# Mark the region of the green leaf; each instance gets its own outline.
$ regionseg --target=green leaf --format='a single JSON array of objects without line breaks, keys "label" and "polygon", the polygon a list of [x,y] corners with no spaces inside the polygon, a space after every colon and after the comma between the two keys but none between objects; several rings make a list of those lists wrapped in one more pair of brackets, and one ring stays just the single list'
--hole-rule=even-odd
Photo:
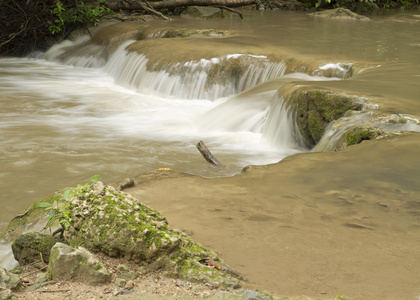
[{"label": "green leaf", "polygon": [[38,203],[37,203],[33,206],[35,207],[44,208],[51,207],[52,205],[51,203],[45,202],[40,202]]},{"label": "green leaf", "polygon": [[91,182],[94,183],[98,181],[100,177],[100,175],[96,174],[97,175],[93,175],[91,178]]},{"label": "green leaf", "polygon": [[64,200],[68,201],[73,197],[73,193],[72,189],[66,189],[63,195]]}]

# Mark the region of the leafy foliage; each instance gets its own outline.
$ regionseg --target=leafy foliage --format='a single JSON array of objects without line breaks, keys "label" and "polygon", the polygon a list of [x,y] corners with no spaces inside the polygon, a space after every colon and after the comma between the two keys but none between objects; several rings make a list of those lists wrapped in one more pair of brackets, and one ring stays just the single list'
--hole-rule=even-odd
[{"label": "leafy foliage", "polygon": [[56,34],[63,31],[66,27],[75,24],[82,24],[86,26],[88,24],[92,24],[95,26],[99,25],[100,18],[112,12],[110,9],[100,4],[104,1],[98,1],[99,5],[94,8],[87,6],[84,2],[80,1],[73,7],[66,8],[58,1],[52,13],[56,18],[54,24],[49,26],[49,29],[52,34]]},{"label": "leafy foliage", "polygon": [[367,5],[371,4],[376,5],[381,8],[402,8],[400,7],[408,8],[413,7],[420,3],[420,0],[359,0],[361,1],[355,0],[319,0],[314,4],[315,8],[331,8],[346,7],[352,10],[357,6],[360,6],[364,4]]},{"label": "leafy foliage", "polygon": [[0,55],[20,56],[25,55],[35,50],[44,50],[50,46],[52,41],[58,37],[63,38],[67,38],[72,31],[80,25],[87,27],[89,25],[97,25],[101,17],[111,12],[111,10],[104,6],[101,0],[88,5],[78,0],[0,0]]},{"label": "leafy foliage", "polygon": [[93,183],[99,180],[100,175],[93,175],[90,181],[83,185],[79,185],[75,188],[70,188],[65,190],[62,196],[54,198],[54,202],[53,204],[46,202],[40,202],[34,205],[34,207],[42,208],[46,208],[46,213],[49,217],[44,229],[52,227],[57,220],[62,227],[62,228],[66,230],[70,227],[73,220],[71,214],[69,207],[69,202],[74,196],[78,196],[85,192],[86,188]]}]

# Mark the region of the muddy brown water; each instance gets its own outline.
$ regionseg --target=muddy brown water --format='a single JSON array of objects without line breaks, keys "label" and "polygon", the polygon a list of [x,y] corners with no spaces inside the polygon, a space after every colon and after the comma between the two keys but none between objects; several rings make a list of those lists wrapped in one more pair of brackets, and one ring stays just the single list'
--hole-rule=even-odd
[{"label": "muddy brown water", "polygon": [[[200,242],[218,251],[227,262],[249,279],[248,285],[280,295],[306,295],[317,298],[344,295],[351,299],[415,299],[420,293],[419,229],[420,199],[420,138],[418,133],[407,133],[350,147],[342,152],[313,153],[292,147],[277,149],[264,144],[257,126],[232,125],[230,118],[243,114],[257,119],[256,124],[263,122],[264,114],[251,103],[227,108],[226,117],[208,125],[207,113],[226,100],[188,100],[158,95],[147,89],[135,90],[117,82],[101,68],[85,68],[34,57],[0,59],[0,164],[1,194],[0,229],[4,229],[13,216],[57,189],[86,182],[93,174],[101,174],[103,181],[112,182],[152,171],[152,175],[138,177],[136,187],[129,192],[165,215],[172,225],[184,229]],[[369,68],[345,80],[306,81],[301,75],[295,78],[297,82],[369,97],[382,113],[404,114],[412,118],[414,130],[420,114],[420,40],[418,33],[420,18],[416,13],[380,14],[365,22],[318,19],[300,12],[265,12],[246,12],[244,22],[233,15],[221,21],[174,20],[171,26],[225,29],[231,32],[229,36],[208,43],[196,36],[169,44],[164,61],[219,57],[228,54],[242,53],[287,59],[289,66],[307,64],[308,71],[330,63],[351,63]],[[218,169],[210,167],[197,152],[194,145],[203,138],[226,168]],[[165,49],[165,40],[148,41],[142,46],[152,61],[162,61],[152,49]],[[157,176],[153,170],[163,167],[200,176],[183,175]],[[242,168],[248,165],[260,165],[240,174]],[[272,91],[263,91],[255,101],[259,101]],[[195,41],[202,42],[201,47],[191,48]],[[157,22],[154,26],[166,27],[167,23]]]}]

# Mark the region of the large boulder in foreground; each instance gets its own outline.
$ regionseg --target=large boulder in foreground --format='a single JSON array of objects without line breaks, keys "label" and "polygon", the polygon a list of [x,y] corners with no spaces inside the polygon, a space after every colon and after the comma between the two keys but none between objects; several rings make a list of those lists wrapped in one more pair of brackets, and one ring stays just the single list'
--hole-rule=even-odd
[{"label": "large boulder in foreground", "polygon": [[160,269],[173,276],[177,276],[186,280],[197,282],[210,283],[215,286],[232,287],[240,287],[239,275],[223,263],[214,253],[191,239],[181,231],[169,227],[167,221],[160,213],[141,203],[130,195],[118,190],[99,181],[92,184],[78,187],[72,190],[73,197],[65,204],[66,213],[70,226],[64,233],[65,242],[75,247],[82,246],[94,252],[101,252],[113,257],[124,257],[151,269]]},{"label": "large boulder in foreground", "polygon": [[48,267],[48,273],[50,277],[55,280],[65,280],[82,282],[93,285],[108,283],[111,281],[111,274],[97,257],[82,247],[74,248],[62,243],[57,242],[51,250],[51,255]]}]

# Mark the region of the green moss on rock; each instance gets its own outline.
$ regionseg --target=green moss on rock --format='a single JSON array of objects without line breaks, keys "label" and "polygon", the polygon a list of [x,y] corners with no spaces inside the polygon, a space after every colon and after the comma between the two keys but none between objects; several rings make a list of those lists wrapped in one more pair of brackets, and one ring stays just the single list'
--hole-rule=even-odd
[{"label": "green moss on rock", "polygon": [[19,235],[15,240],[12,245],[12,249],[15,259],[22,265],[36,261],[40,261],[41,257],[45,263],[48,263],[51,249],[58,240],[53,237],[49,235],[36,232],[32,232]]},{"label": "green moss on rock", "polygon": [[384,133],[380,129],[376,128],[357,127],[355,128],[354,128],[345,135],[346,143],[347,147],[351,145],[359,144],[360,143],[364,140],[369,140],[373,139]]},{"label": "green moss on rock", "polygon": [[299,131],[309,147],[311,147],[318,143],[324,133],[325,129],[330,122],[338,119],[344,115],[348,110],[361,110],[367,99],[362,97],[352,96],[346,94],[328,90],[314,89],[310,89],[306,87],[298,87],[293,89],[286,97],[286,101],[296,109],[297,118],[296,118]]}]

